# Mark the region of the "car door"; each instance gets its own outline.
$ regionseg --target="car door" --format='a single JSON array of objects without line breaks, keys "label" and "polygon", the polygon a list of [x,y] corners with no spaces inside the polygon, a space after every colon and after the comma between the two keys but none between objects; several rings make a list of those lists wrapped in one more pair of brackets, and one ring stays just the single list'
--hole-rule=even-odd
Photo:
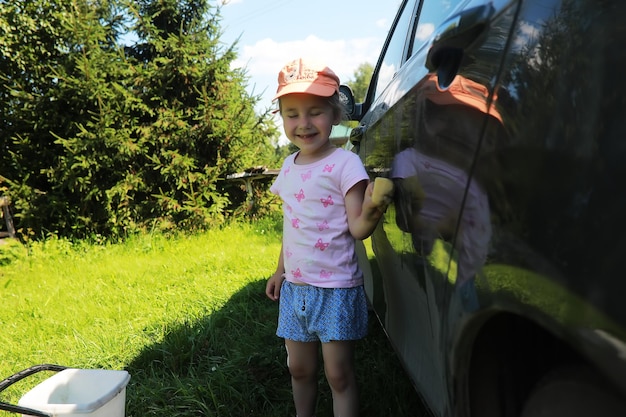
[{"label": "car door", "polygon": [[454,398],[449,354],[455,322],[478,307],[473,287],[475,275],[486,255],[490,234],[488,202],[480,183],[471,177],[476,153],[482,139],[495,140],[501,133],[499,116],[491,106],[494,85],[515,13],[515,1],[424,0],[403,2],[378,62],[363,108],[365,112],[358,127],[353,130],[351,138],[370,175],[392,178],[396,187],[394,201],[371,238],[380,274],[374,274],[373,282],[366,285],[370,299],[406,369],[429,407],[438,416],[450,415]]},{"label": "car door", "polygon": [[[483,140],[473,176],[482,183],[489,196],[492,237],[487,260],[479,275],[484,276],[479,289],[488,294],[480,303],[492,316],[474,340],[474,367],[487,377],[483,387],[473,386],[471,395],[482,398],[484,403],[498,401],[495,392],[515,392],[524,416],[626,415],[624,405],[611,413],[604,409],[616,399],[626,400],[626,310],[622,299],[626,289],[622,261],[625,251],[626,175],[624,161],[626,157],[625,80],[619,73],[626,63],[624,50],[626,3],[621,0],[526,0],[521,4],[497,82],[499,86],[493,104],[504,123],[506,134],[493,141]],[[489,368],[507,370],[489,372]],[[559,398],[568,398],[566,406]]]}]

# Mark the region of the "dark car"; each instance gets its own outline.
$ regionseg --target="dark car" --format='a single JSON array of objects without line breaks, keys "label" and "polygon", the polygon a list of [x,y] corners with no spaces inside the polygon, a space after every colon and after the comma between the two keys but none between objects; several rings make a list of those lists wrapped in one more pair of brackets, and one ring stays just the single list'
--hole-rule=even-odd
[{"label": "dark car", "polygon": [[353,118],[361,123],[351,133],[351,140],[372,178],[379,176],[394,179],[395,197],[371,239],[375,258],[365,286],[373,306],[419,394],[434,416],[522,417],[626,416],[626,76],[626,0],[410,0],[402,2],[375,69],[365,102],[356,104],[350,90],[342,87]]}]

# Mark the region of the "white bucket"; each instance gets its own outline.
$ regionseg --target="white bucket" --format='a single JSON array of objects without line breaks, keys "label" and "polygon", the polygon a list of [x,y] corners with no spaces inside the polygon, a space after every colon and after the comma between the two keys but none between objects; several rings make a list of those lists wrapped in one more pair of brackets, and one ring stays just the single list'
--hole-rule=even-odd
[{"label": "white bucket", "polygon": [[91,369],[65,369],[45,380],[26,393],[19,401],[17,405],[50,414],[54,416],[73,417],[124,417],[125,411],[126,386],[131,378],[127,371]]}]

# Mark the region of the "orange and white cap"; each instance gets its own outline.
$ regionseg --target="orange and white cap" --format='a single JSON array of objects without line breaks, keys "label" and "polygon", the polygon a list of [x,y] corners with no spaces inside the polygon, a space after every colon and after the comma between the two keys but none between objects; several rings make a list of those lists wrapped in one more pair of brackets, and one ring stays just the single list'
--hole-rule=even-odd
[{"label": "orange and white cap", "polygon": [[299,58],[290,62],[283,67],[279,73],[278,78],[278,86],[276,94],[273,101],[285,95],[295,93],[305,93],[325,97],[329,97],[338,92],[340,81],[337,75],[329,67]]},{"label": "orange and white cap", "polygon": [[470,106],[482,112],[492,116],[502,123],[502,117],[494,105],[497,100],[497,93],[494,93],[491,104],[488,109],[487,99],[489,95],[489,91],[486,86],[474,81],[460,75],[456,76],[448,88],[444,90],[440,89],[437,82],[437,76],[431,73],[425,80],[421,90],[426,98],[439,105],[450,105],[454,104]]}]

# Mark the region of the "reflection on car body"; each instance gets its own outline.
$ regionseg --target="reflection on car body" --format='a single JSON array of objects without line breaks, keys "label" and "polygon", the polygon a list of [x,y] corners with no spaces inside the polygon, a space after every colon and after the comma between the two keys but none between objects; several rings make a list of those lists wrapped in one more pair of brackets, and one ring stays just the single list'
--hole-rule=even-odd
[{"label": "reflection on car body", "polygon": [[361,122],[350,138],[371,175],[392,178],[396,186],[394,200],[372,238],[375,260],[366,289],[375,310],[424,402],[435,416],[626,416],[626,309],[622,301],[626,288],[621,260],[626,253],[626,140],[626,82],[617,74],[626,65],[626,30],[622,22],[626,14],[626,3],[618,0],[495,0],[488,3],[468,0],[410,0],[402,2],[363,103],[354,103],[352,117]]}]

